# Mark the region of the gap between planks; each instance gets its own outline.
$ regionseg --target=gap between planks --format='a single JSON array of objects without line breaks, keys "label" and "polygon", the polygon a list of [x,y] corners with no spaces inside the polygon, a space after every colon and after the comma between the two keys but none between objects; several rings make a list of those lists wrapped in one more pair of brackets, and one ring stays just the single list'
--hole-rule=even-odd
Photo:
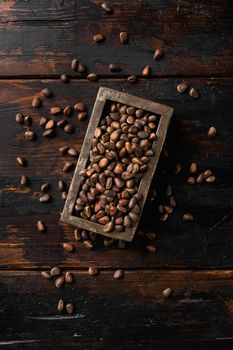
[{"label": "gap between planks", "polygon": [[[102,273],[114,272],[117,269],[121,269],[125,272],[133,273],[134,272],[171,272],[184,273],[188,272],[193,273],[199,272],[204,273],[208,273],[212,274],[224,272],[227,274],[229,273],[233,273],[233,266],[230,268],[223,267],[221,268],[199,268],[191,267],[193,268],[171,267],[143,267],[123,267],[117,268],[111,267],[98,267],[98,262],[95,264],[90,264],[90,266],[95,265],[99,270]],[[5,269],[1,268],[0,273],[6,274],[11,273],[26,273],[30,272],[33,273],[35,272],[50,271],[52,266],[50,267],[37,267],[18,269],[20,268],[12,269],[14,268],[9,269]],[[74,272],[81,273],[87,273],[89,267],[77,267],[71,266],[73,267],[59,265],[61,269]]]},{"label": "gap between planks", "polygon": [[[146,78],[140,75],[135,76],[141,81],[152,80],[175,79],[173,80],[180,79],[200,79],[204,80],[215,79],[229,79],[229,80],[233,79],[233,74],[225,75],[192,75],[162,75],[156,76],[156,75]],[[52,80],[56,80],[60,81],[60,75],[25,75],[17,75],[7,76],[1,75],[0,80],[41,80],[45,79]],[[99,80],[126,80],[131,75],[107,75],[97,74],[99,79],[94,82],[90,81],[85,77],[77,76],[73,76],[68,73],[67,74],[72,82],[72,80],[81,81],[86,81],[90,83],[98,83]],[[138,82],[134,83],[130,83],[129,81],[130,86],[136,86]],[[65,85],[67,84],[62,83]]]}]

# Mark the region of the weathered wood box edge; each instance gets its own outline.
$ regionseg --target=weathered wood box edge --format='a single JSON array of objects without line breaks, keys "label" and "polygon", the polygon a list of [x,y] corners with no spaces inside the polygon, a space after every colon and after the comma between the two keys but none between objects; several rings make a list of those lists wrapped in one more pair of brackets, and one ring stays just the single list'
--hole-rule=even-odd
[{"label": "weathered wood box edge", "polygon": [[[162,104],[151,101],[122,92],[103,87],[100,87],[97,96],[91,116],[75,171],[61,217],[61,221],[68,223],[74,226],[106,236],[126,241],[132,241],[137,228],[150,186],[163,146],[172,115],[173,111],[173,108]],[[72,215],[73,210],[82,178],[79,174],[80,170],[85,168],[88,160],[94,134],[95,130],[98,125],[107,101],[117,102],[145,110],[160,116],[159,124],[156,132],[157,138],[154,142],[153,147],[155,154],[149,163],[148,169],[145,174],[140,183],[139,192],[142,196],[140,203],[141,210],[138,221],[131,228],[127,228],[124,232],[114,232],[107,233],[103,231],[103,225]]]}]

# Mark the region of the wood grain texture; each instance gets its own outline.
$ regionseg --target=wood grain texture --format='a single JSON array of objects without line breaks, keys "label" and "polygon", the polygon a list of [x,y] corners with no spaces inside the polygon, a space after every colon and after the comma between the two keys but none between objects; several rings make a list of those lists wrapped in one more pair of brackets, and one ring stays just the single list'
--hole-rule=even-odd
[{"label": "wood grain texture", "polygon": [[[231,1],[122,0],[112,1],[114,12],[111,16],[102,11],[99,0],[32,0],[28,1],[0,1],[0,265],[0,349],[91,350],[105,349],[182,350],[232,350],[233,338],[233,277],[232,253],[233,247],[233,124],[232,120],[233,98],[233,7]],[[73,228],[60,222],[59,217],[64,204],[56,188],[59,178],[69,184],[73,174],[63,174],[61,170],[67,158],[58,154],[58,148],[65,144],[81,148],[88,121],[78,122],[75,114],[69,120],[77,127],[73,136],[56,129],[56,139],[43,139],[39,121],[41,116],[48,116],[51,105],[63,106],[80,102],[87,104],[89,117],[99,86],[104,86],[170,105],[175,111],[166,146],[169,157],[161,157],[152,188],[158,192],[156,201],[147,201],[140,225],[142,230],[156,233],[157,254],[148,253],[145,246],[150,242],[139,235],[124,249],[118,249],[117,242],[105,249],[101,238],[92,252],[74,241]],[[75,283],[59,289],[55,288],[52,281],[45,281],[39,273],[56,265],[74,271]],[[187,186],[188,167],[192,161],[197,162],[199,171],[211,168],[216,176],[216,184]],[[166,223],[160,224],[157,205],[164,202],[165,187],[171,183],[177,207]],[[33,117],[32,129],[36,132],[37,138],[33,143],[23,139],[26,128],[14,123],[17,111]],[[86,77],[70,70],[70,61],[75,57],[85,64],[88,71],[97,72],[101,79],[96,83],[87,82]],[[31,99],[46,86],[51,88],[56,96],[52,99],[43,99],[43,108],[32,110]],[[187,93],[180,96],[175,88],[182,78],[201,93],[200,99],[192,100]],[[125,80],[130,73],[140,76],[144,65],[151,65],[153,76],[134,85]],[[47,181],[51,183],[52,202],[48,204],[38,203],[40,184]],[[56,305],[60,298],[75,304],[75,314],[71,316],[57,314]],[[63,71],[75,78],[67,86],[56,79]],[[37,232],[36,223],[39,218],[45,221],[48,232],[41,234]],[[118,35],[121,30],[129,32],[129,43],[121,46]],[[75,252],[71,254],[62,249],[61,244],[68,241],[75,244]],[[195,219],[193,223],[184,223],[181,218],[186,211],[193,212]],[[125,277],[121,280],[112,279],[117,267],[125,268]],[[212,124],[217,128],[218,134],[212,141],[205,135]],[[106,41],[98,45],[93,42],[93,35],[99,32],[106,36]],[[88,266],[100,267],[100,276],[90,277],[87,273]],[[27,168],[21,168],[15,163],[18,155],[24,156],[28,162]],[[22,173],[30,177],[30,187],[24,187],[19,184]],[[123,69],[118,73],[109,73],[109,63],[117,63]],[[158,61],[153,60],[154,49],[160,47],[165,55]],[[168,300],[162,299],[162,291],[169,286],[174,291]],[[174,176],[173,171],[177,162],[182,164],[181,174]]]},{"label": "wood grain texture", "polygon": [[[198,2],[191,0],[183,2],[175,2],[171,0],[162,1],[124,0],[113,2],[114,12],[111,16],[103,12],[98,0],[62,0],[42,1],[31,0],[27,2],[0,2],[0,34],[1,38],[0,55],[1,62],[0,69],[0,75],[9,77],[22,76],[48,76],[53,77],[65,72],[74,74],[70,69],[70,60],[74,57],[85,63],[90,71],[95,71],[104,76],[115,76],[107,70],[110,63],[119,64],[122,68],[122,75],[136,74],[140,76],[142,68],[146,65],[151,65],[153,76],[201,76],[216,75],[233,76],[233,51],[232,47],[233,29],[233,19],[232,2],[228,0],[218,2],[213,0],[206,2]],[[130,37],[128,45],[120,45],[118,34],[122,31],[127,31]],[[159,61],[153,61],[154,48],[160,47],[164,52],[164,57]],[[106,41],[99,45],[93,42],[93,35],[99,32],[106,36]]]},{"label": "wood grain texture", "polygon": [[[1,314],[2,318],[0,346],[7,348],[28,349],[26,348],[61,349],[65,347],[80,349],[169,349],[167,342],[179,344],[186,339],[180,349],[194,349],[197,341],[202,342],[203,347],[210,344],[226,349],[223,342],[232,339],[233,309],[232,289],[233,285],[233,271],[186,271],[182,270],[164,271],[126,271],[123,280],[113,280],[113,271],[102,272],[96,277],[89,276],[86,271],[74,272],[75,280],[74,285],[67,285],[59,290],[55,288],[52,281],[46,281],[37,272],[1,272],[0,286],[1,298]],[[64,313],[59,315],[55,308],[60,297],[64,299],[66,303],[72,301],[75,305],[75,312],[72,316],[68,316]],[[162,297],[162,291],[169,286],[173,291],[172,296],[167,300]],[[215,344],[211,343],[214,339],[218,339]]]},{"label": "wood grain texture", "polygon": [[[143,80],[133,86],[127,81],[118,79],[114,81],[105,80],[93,83],[81,80],[65,85],[58,81],[18,81],[0,81],[0,128],[2,143],[0,152],[1,164],[0,174],[1,192],[0,252],[1,256],[0,264],[3,269],[16,268],[31,269],[51,266],[53,264],[74,268],[82,268],[94,263],[104,268],[119,267],[131,268],[156,267],[226,268],[232,268],[232,211],[233,185],[232,181],[233,159],[232,149],[233,139],[233,125],[231,116],[233,83],[232,79],[187,79],[189,85],[197,88],[201,95],[200,100],[193,100],[186,94],[179,96],[175,86],[181,81],[176,79],[158,80]],[[76,243],[76,252],[72,254],[62,251],[61,242],[70,241],[74,242],[73,229],[69,226],[59,222],[59,213],[64,205],[56,188],[58,179],[63,178],[68,184],[73,174],[61,174],[61,169],[67,157],[58,154],[58,148],[66,143],[80,149],[88,121],[78,122],[75,115],[69,119],[76,127],[75,134],[69,135],[58,129],[56,138],[49,140],[41,136],[42,131],[38,123],[41,115],[47,116],[51,105],[75,104],[80,101],[88,105],[89,116],[99,86],[106,86],[170,105],[175,109],[172,123],[169,133],[167,147],[170,157],[161,159],[153,187],[158,190],[158,201],[148,202],[143,214],[141,224],[142,229],[157,232],[156,244],[159,253],[153,254],[147,252],[145,246],[149,242],[139,237],[125,250],[119,250],[116,246],[106,249],[100,241],[94,251],[87,251],[80,243]],[[200,172],[210,167],[217,178],[216,183],[192,186],[186,184],[189,164],[193,161],[197,161]],[[170,183],[178,204],[177,208],[166,223],[160,224],[156,206],[163,201],[165,186]],[[24,140],[23,127],[15,123],[15,115],[18,111],[33,117],[33,128],[39,137],[33,142]],[[53,100],[43,100],[44,107],[34,111],[30,106],[32,98],[45,86],[49,86],[54,92],[55,96]],[[48,181],[52,184],[51,193],[54,200],[49,204],[39,203],[37,199],[41,183]],[[49,228],[47,234],[39,234],[36,229],[37,219],[43,219]],[[30,188],[24,188],[18,184],[22,173],[28,175],[31,181]],[[183,223],[182,218],[183,212],[192,211],[196,220],[192,223]],[[208,128],[212,125],[218,128],[218,135],[212,141],[206,136]],[[15,163],[18,155],[24,156],[28,161],[28,167],[22,168]],[[182,173],[176,176],[172,174],[177,162],[182,164]],[[62,119],[58,116],[56,120]]]}]

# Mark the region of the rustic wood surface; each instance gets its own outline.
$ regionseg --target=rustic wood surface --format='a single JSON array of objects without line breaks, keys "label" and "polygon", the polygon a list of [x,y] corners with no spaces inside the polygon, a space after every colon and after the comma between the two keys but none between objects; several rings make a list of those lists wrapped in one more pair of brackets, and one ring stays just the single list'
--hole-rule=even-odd
[{"label": "rustic wood surface", "polygon": [[[175,75],[185,76],[190,75],[233,75],[233,51],[232,42],[233,20],[233,6],[232,1],[228,0],[219,1],[213,0],[206,2],[164,0],[164,1],[121,0],[114,3],[114,14],[110,15],[104,13],[100,6],[101,0],[40,0],[31,0],[27,2],[11,2],[1,3],[0,24],[1,45],[0,52],[1,61],[0,74],[4,76],[42,76],[46,75],[55,76],[64,71],[72,73],[69,69],[70,59],[76,56],[87,65],[90,70],[95,70],[102,75],[118,75],[109,73],[108,68],[109,63],[116,63],[122,65],[122,74],[140,74],[143,67],[147,64],[151,64],[154,76]],[[163,49],[165,53],[164,58],[157,62],[153,60],[154,48],[158,46]],[[119,39],[119,32],[125,30],[129,33],[129,45],[121,45]],[[99,33],[106,35],[106,42],[99,44],[95,44],[92,39],[94,34]]]},{"label": "rustic wood surface", "polygon": [[[85,272],[74,272],[75,278],[75,283],[59,290],[55,288],[52,281],[47,281],[41,278],[38,272],[15,272],[11,271],[2,273],[0,286],[1,298],[1,313],[5,322],[4,331],[1,326],[1,340],[5,339],[5,346],[11,343],[13,349],[23,347],[49,349],[57,348],[62,349],[66,347],[73,349],[130,349],[153,348],[166,349],[166,341],[178,342],[184,339],[189,341],[185,348],[194,348],[193,342],[197,339],[205,344],[217,339],[227,340],[232,331],[232,303],[233,271],[209,271],[175,270],[171,271],[157,270],[147,271],[125,271],[124,279],[118,280],[113,280],[113,271],[101,271],[98,277],[91,277]],[[61,297],[66,303],[76,299],[76,311],[74,315],[58,314],[54,307]],[[173,296],[168,301],[161,296],[164,288],[169,285],[173,290]]]},{"label": "rustic wood surface", "polygon": [[[233,241],[233,123],[232,119],[233,99],[233,17],[232,1],[195,2],[191,1],[113,1],[114,12],[110,15],[102,12],[99,1],[52,0],[51,2],[31,0],[27,2],[0,2],[0,207],[0,321],[1,327],[0,346],[5,349],[121,349],[174,349],[174,342],[181,349],[233,349],[233,267],[232,263]],[[151,242],[138,235],[125,249],[119,249],[116,243],[106,249],[101,238],[91,252],[74,240],[73,228],[58,221],[64,204],[57,190],[57,181],[62,178],[68,186],[73,175],[60,172],[67,157],[59,155],[58,148],[66,143],[80,150],[89,119],[79,122],[74,114],[69,120],[76,128],[74,134],[68,135],[58,129],[54,139],[43,138],[39,120],[41,116],[48,116],[50,108],[55,105],[63,106],[82,102],[87,105],[89,117],[99,86],[104,86],[163,103],[174,107],[174,114],[167,141],[168,158],[162,157],[151,190],[157,189],[158,199],[147,202],[140,225],[144,232],[156,232],[157,253],[149,253],[145,246]],[[54,287],[53,282],[44,280],[39,271],[60,265],[64,270],[73,270],[76,282],[59,290]],[[199,170],[212,169],[216,177],[216,183],[190,186],[185,183],[191,161],[197,161]],[[164,192],[168,183],[172,185],[177,207],[166,223],[160,223],[156,205],[164,201]],[[70,70],[70,60],[74,57],[85,63],[89,71],[96,71],[101,78],[96,82],[87,81],[84,76]],[[37,139],[31,142],[24,139],[25,127],[15,123],[16,112],[32,116],[33,122],[31,129],[37,133]],[[31,108],[31,100],[44,87],[51,87],[55,96],[51,99],[43,99],[43,107],[38,109]],[[73,316],[59,315],[55,309],[59,297],[75,303],[76,310]],[[200,99],[194,100],[186,93],[180,96],[175,87],[183,80],[200,92]],[[52,202],[48,204],[39,203],[40,184],[47,181],[51,183]],[[141,69],[148,64],[152,66],[152,78],[141,79]],[[36,223],[38,219],[44,220],[48,228],[47,233],[37,233]],[[107,36],[103,44],[93,44],[92,35],[99,32]],[[76,249],[74,253],[66,253],[61,247],[62,242],[73,242]],[[119,44],[118,33],[124,30],[129,33],[129,44]],[[89,277],[86,270],[92,265],[100,267],[100,276]],[[155,46],[163,49],[165,56],[158,61],[152,60]],[[63,84],[58,78],[63,71],[75,78],[68,84]],[[125,277],[117,281],[113,279],[114,270],[120,267],[125,270]],[[213,139],[206,138],[208,128],[213,125],[218,129],[218,135]],[[118,73],[109,73],[108,63],[118,63],[123,69]],[[27,158],[28,166],[24,168],[18,166],[15,159],[19,155]],[[194,222],[182,222],[182,214],[191,211],[195,218]],[[19,183],[22,173],[30,177],[30,186],[24,187]],[[140,78],[138,83],[130,84],[125,78],[130,74],[136,74]],[[169,299],[163,300],[162,291],[169,286],[174,291]],[[173,175],[175,165],[179,162],[182,167],[181,174]]]}]

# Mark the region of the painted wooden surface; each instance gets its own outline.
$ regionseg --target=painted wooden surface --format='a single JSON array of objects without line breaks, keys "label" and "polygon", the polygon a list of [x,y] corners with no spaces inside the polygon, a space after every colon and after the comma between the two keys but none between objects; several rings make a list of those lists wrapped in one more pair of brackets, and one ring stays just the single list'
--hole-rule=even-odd
[{"label": "painted wooden surface", "polygon": [[[113,280],[113,271],[100,271],[99,277],[90,277],[86,271],[74,272],[75,280],[74,285],[67,285],[61,289],[56,289],[51,281],[44,280],[38,272],[4,272],[1,277],[1,314],[6,320],[4,327],[6,334],[1,327],[2,336],[5,340],[5,345],[13,348],[43,348],[47,349],[71,347],[71,349],[104,349],[163,348],[168,349],[167,341],[178,343],[184,339],[189,340],[180,347],[194,350],[195,341],[199,340],[200,344],[210,345],[216,339],[215,345],[219,345],[220,339],[222,345],[227,344],[227,340],[232,337],[232,313],[233,301],[232,297],[233,279],[233,270],[224,271],[160,270],[125,271],[124,279],[118,280]],[[56,310],[56,306],[60,297],[67,303],[76,299],[76,310],[74,315],[68,317],[65,313],[59,314]],[[162,298],[162,291],[169,286],[173,289],[173,295],[168,299]]]},{"label": "painted wooden surface", "polygon": [[[160,1],[120,1],[113,3],[114,11],[112,15],[105,14],[100,7],[100,1],[53,0],[49,2],[32,0],[27,2],[0,2],[0,237],[0,322],[1,326],[0,347],[7,349],[123,349],[170,349],[175,344],[181,349],[232,349],[233,302],[232,269],[233,237],[233,124],[232,119],[233,97],[232,2]],[[73,173],[65,174],[60,172],[66,160],[73,160],[58,153],[59,146],[67,144],[80,150],[97,92],[101,85],[172,106],[175,110],[166,145],[169,157],[162,157],[151,190],[157,190],[157,198],[152,202],[149,196],[140,225],[142,232],[156,232],[157,253],[149,253],[146,248],[150,241],[139,235],[124,249],[119,249],[116,241],[111,247],[105,248],[100,237],[91,252],[74,240],[73,228],[58,221],[64,204],[57,189],[57,180],[62,179],[69,185]],[[83,101],[88,107],[88,118],[80,123],[75,113],[69,120],[75,127],[75,134],[69,135],[57,129],[55,138],[44,139],[39,122],[41,116],[49,116],[50,107],[72,105]],[[75,283],[59,290],[40,276],[40,271],[59,265],[65,270],[72,270],[75,275]],[[198,162],[198,172],[210,168],[216,176],[216,183],[190,186],[186,184],[189,166],[192,161]],[[157,205],[164,202],[164,192],[169,183],[177,202],[177,207],[165,223],[160,223]],[[71,71],[70,62],[74,56],[86,64],[88,71],[95,71],[101,76],[97,82],[89,82],[85,77]],[[14,121],[17,112],[32,116],[33,122],[31,128],[38,135],[35,141],[26,141],[24,137],[25,128]],[[54,99],[43,99],[43,107],[38,109],[31,108],[31,100],[45,87],[50,87],[54,93]],[[57,314],[56,305],[60,297],[75,304],[75,314],[71,317]],[[180,96],[175,87],[183,80],[200,92],[200,99],[194,100],[186,93]],[[39,203],[40,184],[48,181],[51,185],[52,202],[47,204]],[[141,80],[141,69],[148,64],[152,66],[152,77]],[[124,30],[129,33],[129,45],[121,45],[118,38],[119,32]],[[106,35],[106,41],[98,45],[91,39],[98,31]],[[37,219],[43,219],[48,229],[46,233],[38,233],[36,227]],[[58,78],[63,71],[75,78],[68,84],[63,84]],[[125,270],[124,279],[117,281],[113,279],[113,272],[120,267]],[[152,60],[155,47],[161,47],[165,56],[158,61]],[[91,277],[86,273],[89,266],[99,266],[100,276]],[[72,242],[76,248],[74,253],[65,252],[61,246],[63,242]],[[118,63],[123,69],[118,73],[109,73],[108,63]],[[213,125],[217,128],[218,134],[213,140],[207,137],[208,128]],[[28,162],[27,168],[18,167],[16,156],[24,156]],[[22,173],[29,177],[31,186],[25,187],[19,184]],[[168,300],[162,299],[162,291],[169,286],[174,291]],[[183,222],[182,217],[185,212],[193,212],[194,222]],[[139,75],[139,82],[131,85],[126,79],[129,74]],[[181,164],[182,169],[179,175],[173,174],[177,162]]]},{"label": "painted wooden surface", "polygon": [[[197,1],[176,1],[170,0],[162,1],[122,0],[114,3],[114,13],[111,15],[104,13],[100,6],[101,1],[93,0],[62,0],[42,1],[31,0],[27,2],[0,2],[0,28],[1,42],[0,55],[1,61],[0,74],[4,76],[56,76],[65,71],[71,73],[68,68],[72,58],[77,56],[91,71],[96,70],[99,74],[112,76],[117,74],[110,74],[107,67],[111,63],[116,63],[122,66],[122,75],[135,74],[140,75],[143,67],[148,64],[152,65],[153,76],[176,75],[186,76],[215,75],[233,75],[233,50],[232,45],[233,11],[231,0],[216,1],[212,0],[207,2]],[[129,35],[129,45],[120,45],[119,36],[120,31],[127,31]],[[165,53],[164,58],[157,62],[153,60],[154,49],[160,47]],[[106,41],[101,44],[94,44],[93,37],[97,32],[106,35]]]}]

